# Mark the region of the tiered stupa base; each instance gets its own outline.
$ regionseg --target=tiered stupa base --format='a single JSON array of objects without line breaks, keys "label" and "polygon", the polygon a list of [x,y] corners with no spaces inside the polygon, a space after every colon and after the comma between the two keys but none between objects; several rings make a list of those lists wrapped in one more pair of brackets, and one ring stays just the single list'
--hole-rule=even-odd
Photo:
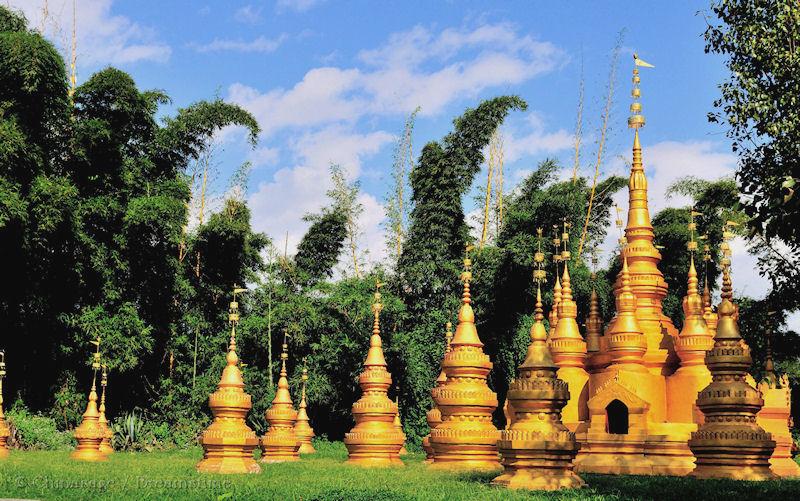
[{"label": "tiered stupa base", "polygon": [[262,470],[253,457],[253,453],[259,442],[255,432],[249,429],[243,429],[239,422],[227,423],[218,420],[210,426],[203,434],[201,440],[205,451],[204,457],[196,466],[197,472],[224,474],[258,473]]},{"label": "tiered stupa base", "polygon": [[758,386],[764,399],[764,405],[757,416],[757,422],[765,431],[769,432],[776,443],[776,447],[770,459],[771,469],[775,474],[783,478],[800,477],[800,466],[793,459],[791,453],[793,438],[789,430],[790,410],[791,406],[789,381],[784,375],[781,379],[782,388],[771,388],[769,384],[763,383]]},{"label": "tiered stupa base", "polygon": [[261,463],[274,463],[300,461],[299,451],[301,446],[293,432],[285,432],[282,430],[274,433],[268,433],[262,437],[261,442],[262,451]]},{"label": "tiered stupa base", "polygon": [[[446,422],[431,431],[431,440],[435,453],[435,460],[430,466],[435,469],[452,470],[496,471],[502,468],[496,442],[499,438],[499,431],[492,426],[490,421],[491,429],[479,430],[467,430],[448,428]],[[449,418],[449,424],[453,424],[454,418]]]},{"label": "tiered stupa base", "polygon": [[726,479],[760,481],[765,480],[773,480],[779,478],[770,469],[769,457],[774,446],[767,433],[748,432],[731,434],[731,436],[710,435],[706,432],[700,432],[692,438],[692,448],[695,452],[697,464],[696,469],[690,473],[691,477],[702,479]]},{"label": "tiered stupa base", "polygon": [[498,441],[505,469],[503,474],[494,479],[491,483],[513,489],[547,490],[574,489],[583,487],[587,484],[573,471],[572,461],[579,447],[574,440],[574,434],[570,432],[543,436],[535,433],[507,431],[502,433],[511,439]]},{"label": "tiered stupa base", "polygon": [[399,452],[405,437],[401,434],[391,431],[385,431],[380,429],[373,432],[369,431],[354,431],[347,433],[344,440],[349,456],[346,463],[370,467],[394,467],[405,466],[399,456]]}]

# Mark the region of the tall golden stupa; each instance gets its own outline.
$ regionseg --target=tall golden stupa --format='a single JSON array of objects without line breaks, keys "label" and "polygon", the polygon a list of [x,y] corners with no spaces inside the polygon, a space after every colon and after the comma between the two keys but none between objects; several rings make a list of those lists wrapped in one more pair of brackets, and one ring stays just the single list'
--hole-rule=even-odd
[{"label": "tall golden stupa", "polygon": [[[669,318],[663,313],[662,302],[667,293],[667,285],[658,266],[662,256],[653,244],[654,234],[647,201],[647,181],[643,167],[639,130],[646,122],[642,114],[639,67],[652,67],[634,55],[632,114],[627,123],[634,129],[633,158],[628,187],[629,203],[626,228],[622,239],[622,269],[614,285],[617,313],[601,335],[602,324],[596,306],[592,306],[587,324],[587,344],[583,345],[576,326],[561,327],[562,315],[571,316],[572,308],[559,306],[559,321],[556,333],[551,340],[553,359],[560,368],[558,376],[569,383],[570,401],[563,413],[564,424],[575,431],[581,448],[575,461],[576,471],[619,474],[687,475],[694,467],[694,458],[686,442],[702,420],[694,405],[697,392],[710,377],[698,361],[699,352],[708,345],[711,335],[703,319],[702,304],[695,288],[686,301],[689,318],[683,333],[679,333]],[[689,282],[696,284],[696,270],[689,269]],[[589,373],[586,385],[581,369]]]},{"label": "tall golden stupa", "polygon": [[397,405],[388,398],[388,390],[392,384],[392,379],[383,353],[380,332],[381,295],[379,289],[382,285],[379,281],[376,285],[375,300],[373,307],[374,321],[369,350],[364,364],[365,368],[359,377],[359,382],[363,392],[361,398],[353,404],[352,412],[356,423],[353,429],[345,435],[344,442],[348,450],[348,458],[347,462],[361,466],[404,466],[398,454],[405,441],[405,436],[394,427],[394,419],[397,413]]},{"label": "tall golden stupa", "polygon": [[573,460],[579,448],[574,434],[561,423],[561,410],[570,398],[568,385],[556,376],[557,367],[553,361],[546,341],[547,335],[543,322],[541,294],[541,281],[544,277],[541,267],[541,252],[537,252],[535,259],[539,267],[533,272],[537,285],[535,321],[530,331],[531,339],[525,359],[520,366],[518,377],[511,383],[507,398],[512,403],[509,407],[515,414],[507,428],[502,431],[498,444],[505,472],[493,480],[494,484],[512,488],[551,490],[582,487],[586,484],[573,470]]},{"label": "tall golden stupa", "polygon": [[470,287],[471,275],[471,260],[467,257],[464,261],[462,304],[459,311],[457,328],[451,344],[451,351],[444,356],[443,367],[447,378],[444,384],[432,390],[432,395],[442,415],[442,423],[431,431],[430,442],[434,450],[434,461],[431,467],[479,470],[496,470],[500,468],[497,444],[499,432],[492,422],[492,415],[498,404],[497,396],[488,386],[486,380],[493,365],[482,349],[483,345],[478,335],[471,303]]},{"label": "tall golden stupa", "polygon": [[106,393],[108,378],[106,365],[102,365],[101,384],[101,393],[99,411],[99,417],[98,421],[103,434],[103,437],[99,446],[99,451],[104,454],[108,455],[114,452],[112,442],[113,436],[113,432],[110,427],[106,415]]},{"label": "tall golden stupa", "polygon": [[262,457],[260,461],[264,463],[273,463],[295,461],[300,460],[299,451],[301,443],[295,431],[295,426],[298,414],[294,407],[291,397],[288,384],[286,364],[288,357],[288,346],[286,332],[284,336],[281,355],[281,361],[282,365],[278,382],[278,387],[270,408],[266,411],[265,416],[269,424],[269,429],[261,439]]},{"label": "tall golden stupa", "polygon": [[306,387],[308,379],[308,371],[304,361],[303,371],[301,378],[302,382],[301,397],[294,429],[300,444],[299,453],[304,454],[310,454],[317,453],[312,443],[312,439],[315,435],[314,431],[310,424],[310,420],[307,412],[306,391]]},{"label": "tall golden stupa", "polygon": [[238,366],[239,360],[236,350],[236,328],[239,318],[236,294],[246,291],[235,287],[229,311],[229,322],[231,326],[231,335],[224,369],[217,390],[209,396],[209,406],[214,416],[212,423],[201,435],[200,442],[204,450],[204,457],[196,466],[197,472],[226,474],[243,473],[257,473],[262,470],[253,457],[253,453],[259,442],[255,432],[246,424],[247,413],[252,407],[252,397],[244,391],[244,383],[241,372]]},{"label": "tall golden stupa", "polygon": [[705,416],[705,423],[693,434],[688,444],[697,459],[697,465],[690,475],[696,478],[725,478],[741,480],[766,480],[778,478],[770,469],[770,460],[776,445],[770,434],[757,424],[756,415],[765,404],[760,391],[749,384],[745,377],[752,363],[750,349],[741,337],[736,318],[736,308],[732,300],[732,285],[730,277],[730,259],[727,254],[723,260],[723,278],[722,299],[718,309],[718,322],[713,348],[706,353],[705,361],[712,373],[713,381],[698,394],[697,404]]},{"label": "tall golden stupa", "polygon": [[[436,428],[442,421],[441,413],[434,401],[433,407],[426,413],[426,420],[430,430]],[[430,442],[430,433],[422,439],[422,446],[426,454],[426,463],[433,463],[435,456],[435,452]],[[453,335],[451,322],[447,322],[445,336],[445,350],[443,356],[450,352],[452,339]],[[436,380],[436,387],[441,387],[446,382],[447,378],[446,374],[442,365],[439,375]]]},{"label": "tall golden stupa", "polygon": [[4,350],[0,350],[0,459],[7,457],[9,455],[7,443],[10,435],[10,430],[5,418],[3,407],[3,381],[6,376],[6,371],[5,354]]}]

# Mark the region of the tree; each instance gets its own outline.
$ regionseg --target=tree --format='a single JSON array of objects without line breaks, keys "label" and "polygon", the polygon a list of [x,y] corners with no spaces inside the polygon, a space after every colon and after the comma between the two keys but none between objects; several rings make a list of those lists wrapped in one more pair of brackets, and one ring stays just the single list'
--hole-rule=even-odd
[{"label": "tree", "polygon": [[414,169],[413,144],[412,137],[416,116],[421,108],[417,107],[406,120],[403,133],[397,143],[393,154],[392,177],[391,190],[387,193],[384,206],[386,217],[385,227],[386,231],[386,242],[392,267],[396,266],[398,260],[401,254],[406,233],[409,205],[407,193],[408,189],[408,173]]},{"label": "tree", "polygon": [[512,109],[526,109],[526,103],[517,96],[504,96],[482,102],[477,108],[468,110],[454,121],[454,130],[441,140],[428,143],[423,149],[418,163],[410,175],[414,207],[411,213],[408,235],[399,260],[391,289],[404,301],[409,320],[398,330],[394,344],[400,348],[405,366],[393,370],[393,376],[400,381],[402,406],[406,431],[419,438],[427,433],[425,415],[431,400],[429,393],[439,365],[443,348],[441,332],[446,321],[452,319],[458,299],[458,277],[468,232],[462,205],[462,197],[469,189],[484,160],[483,151],[493,133]]},{"label": "tree", "polygon": [[327,192],[334,205],[334,211],[339,212],[344,216],[346,221],[347,243],[353,268],[353,274],[358,278],[362,277],[363,262],[358,242],[361,236],[361,231],[359,225],[359,220],[364,211],[363,206],[358,200],[360,192],[360,185],[359,181],[347,182],[344,173],[339,165],[334,164],[330,166],[333,188]]},{"label": "tree", "polygon": [[[737,179],[744,194],[744,210],[750,218],[749,226],[753,236],[764,241],[759,244],[767,249],[760,261],[761,267],[772,279],[778,296],[793,298],[794,307],[800,306],[800,228],[795,222],[800,219],[800,198],[795,192],[800,175],[800,158],[797,147],[800,142],[800,117],[797,112],[800,89],[800,5],[794,0],[722,0],[713,2],[711,9],[718,20],[710,21],[705,32],[706,52],[723,55],[731,74],[729,79],[720,84],[721,97],[714,102],[716,111],[709,113],[709,122],[727,124],[726,134],[732,141],[732,148],[739,158]],[[784,244],[789,252],[775,251],[776,242]]]}]

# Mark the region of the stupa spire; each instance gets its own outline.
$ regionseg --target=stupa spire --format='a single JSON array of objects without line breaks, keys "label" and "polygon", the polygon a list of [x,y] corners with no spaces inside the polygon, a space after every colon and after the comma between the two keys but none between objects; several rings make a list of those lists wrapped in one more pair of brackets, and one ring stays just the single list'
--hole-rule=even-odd
[{"label": "stupa spire", "polygon": [[562,259],[562,256],[560,250],[561,239],[558,235],[558,226],[554,224],[554,229],[556,233],[552,241],[554,248],[552,259],[555,267],[555,279],[553,291],[553,300],[550,312],[548,318],[550,328],[548,334],[552,337],[558,322],[558,309],[562,294],[562,286],[560,282],[559,263]]},{"label": "stupa spire", "polygon": [[306,360],[304,357],[303,362],[303,367],[301,379],[302,383],[301,396],[298,412],[294,429],[300,444],[299,453],[304,454],[311,454],[317,452],[314,448],[311,440],[315,435],[314,431],[310,424],[310,420],[307,413],[306,390],[307,382],[309,378]]},{"label": "stupa spire", "polygon": [[106,414],[106,395],[108,380],[107,366],[103,363],[102,367],[101,382],[101,393],[99,411],[99,424],[103,432],[103,437],[99,449],[100,452],[108,455],[114,452],[112,444],[113,432],[109,426]]},{"label": "stupa spire", "polygon": [[743,480],[765,480],[778,478],[770,469],[769,460],[776,445],[770,434],[757,424],[756,415],[764,404],[760,392],[745,381],[752,362],[750,349],[741,337],[735,315],[737,310],[732,302],[732,284],[730,276],[730,258],[727,254],[723,260],[723,282],[722,299],[718,309],[719,318],[713,346],[705,355],[705,362],[712,374],[713,381],[698,394],[697,405],[705,416],[705,423],[693,434],[688,444],[696,458],[696,469],[689,475],[698,478],[729,478]]},{"label": "stupa spire", "polygon": [[269,424],[268,432],[261,438],[262,455],[261,462],[270,463],[293,461],[299,461],[299,451],[301,443],[295,431],[297,416],[291,397],[287,375],[286,365],[288,358],[288,333],[284,330],[284,335],[281,356],[281,368],[276,393],[271,406],[264,415]]},{"label": "stupa spire", "polygon": [[499,432],[492,423],[492,415],[498,404],[497,395],[487,386],[487,377],[493,366],[488,356],[483,353],[483,344],[478,336],[470,296],[471,266],[473,261],[467,256],[472,247],[467,245],[467,254],[464,260],[464,271],[461,275],[463,286],[462,302],[458,316],[458,323],[450,352],[445,355],[443,365],[447,380],[442,386],[433,389],[433,397],[442,415],[442,423],[432,430],[430,442],[435,452],[433,468],[454,468],[474,470],[493,470],[499,468],[497,445]]},{"label": "stupa spire", "polygon": [[616,315],[609,327],[608,335],[609,339],[608,345],[613,365],[622,364],[629,370],[644,370],[643,357],[647,349],[647,341],[640,326],[636,315],[637,301],[632,291],[628,262],[627,257],[623,256],[623,266],[620,274],[621,288],[616,298]]},{"label": "stupa spire", "polygon": [[261,469],[253,458],[253,452],[260,442],[255,433],[246,423],[247,412],[252,408],[252,397],[244,391],[244,383],[236,350],[236,330],[239,320],[239,311],[236,296],[247,291],[234,284],[233,299],[229,306],[229,321],[231,331],[225,366],[216,391],[209,396],[209,406],[214,416],[212,423],[202,434],[200,440],[204,450],[204,458],[195,466],[199,472],[210,473],[258,473]]},{"label": "stupa spire", "polygon": [[632,291],[637,299],[636,314],[639,324],[647,339],[648,349],[644,358],[645,365],[654,373],[660,373],[665,365],[670,363],[671,337],[678,334],[671,320],[663,312],[662,302],[666,296],[668,287],[661,271],[657,268],[662,256],[653,244],[654,233],[648,206],[648,187],[642,159],[642,149],[639,136],[639,129],[645,125],[645,118],[642,112],[639,67],[654,67],[643,61],[634,53],[633,86],[632,95],[633,101],[630,107],[631,114],[628,120],[628,127],[634,129],[631,167],[628,190],[629,207],[625,232],[626,244],[623,249],[623,254],[628,260]]},{"label": "stupa spire", "polygon": [[543,322],[540,281],[537,280],[537,293],[534,323],[530,331],[531,339],[525,359],[519,368],[519,375],[511,385],[508,392],[508,399],[515,414],[508,429],[502,430],[498,446],[503,459],[504,472],[493,480],[494,484],[516,489],[554,490],[581,487],[586,484],[573,470],[573,461],[578,449],[574,434],[561,423],[561,409],[566,405],[570,395],[567,383],[557,378],[557,370],[546,341],[546,333]]},{"label": "stupa spire", "polygon": [[[702,295],[703,307],[703,316],[709,330],[712,335],[716,332],[717,322],[717,315],[712,308],[711,291],[708,278],[709,274],[709,263],[711,260],[710,244],[705,244],[703,257],[704,263],[704,286]],[[708,236],[705,234],[703,238],[707,240]]]},{"label": "stupa spire", "polygon": [[388,398],[388,390],[392,384],[391,375],[388,371],[382,348],[380,333],[380,314],[382,308],[380,288],[383,284],[377,280],[372,308],[373,314],[373,330],[370,339],[370,347],[364,364],[365,368],[359,377],[362,394],[361,398],[353,404],[352,411],[356,424],[352,430],[345,435],[344,441],[348,451],[348,462],[362,466],[403,466],[398,454],[405,441],[404,433],[396,431],[393,424],[398,406]]},{"label": "stupa spire", "polygon": [[4,458],[8,456],[8,449],[7,442],[10,435],[10,429],[4,417],[3,404],[3,381],[6,376],[5,350],[0,350],[0,459]]},{"label": "stupa spire", "polygon": [[[432,407],[426,414],[426,419],[430,430],[435,429],[442,421],[441,412],[435,402]],[[433,463],[435,456],[435,452],[430,442],[430,432],[422,439],[422,446],[426,453],[426,462]],[[451,344],[453,336],[452,329],[452,323],[448,321],[445,327],[445,349],[443,357],[451,351]],[[436,380],[435,385],[436,388],[443,386],[447,379],[447,376],[442,365],[440,373]]]},{"label": "stupa spire", "polygon": [[106,455],[101,453],[99,449],[103,436],[103,431],[99,422],[98,397],[96,389],[96,385],[97,373],[101,366],[100,346],[101,342],[99,336],[95,341],[91,341],[96,347],[92,364],[93,375],[91,388],[86,409],[83,415],[81,424],[74,430],[74,434],[77,444],[75,451],[71,454],[71,458],[79,460],[93,462],[107,460]]}]

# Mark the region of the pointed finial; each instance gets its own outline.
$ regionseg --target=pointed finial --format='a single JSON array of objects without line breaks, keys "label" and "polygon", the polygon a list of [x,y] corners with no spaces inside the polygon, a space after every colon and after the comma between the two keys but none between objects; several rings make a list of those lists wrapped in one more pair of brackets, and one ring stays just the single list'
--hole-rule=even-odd
[{"label": "pointed finial", "polygon": [[452,350],[451,345],[453,337],[452,326],[452,322],[448,321],[447,323],[446,321],[446,330],[445,334],[446,344],[446,353],[448,353]]},{"label": "pointed finial", "polygon": [[460,277],[463,283],[462,304],[471,304],[470,286],[470,282],[472,278],[472,274],[471,269],[472,265],[472,261],[469,257],[469,253],[475,247],[472,245],[467,245],[465,251],[465,257],[463,261],[464,269]]},{"label": "pointed finial", "polygon": [[374,295],[374,301],[372,305],[372,309],[374,317],[373,322],[373,330],[370,339],[370,346],[365,364],[367,366],[387,366],[382,349],[382,341],[380,335],[380,314],[383,308],[381,301],[381,294],[379,291],[383,284],[380,280],[376,280],[376,287]]},{"label": "pointed finial", "polygon": [[538,283],[540,283],[546,279],[546,272],[544,268],[544,264],[545,256],[542,250],[543,229],[541,227],[537,229],[537,250],[534,255],[534,264],[533,279]]},{"label": "pointed finial", "polygon": [[699,216],[703,213],[696,211],[694,207],[691,207],[690,212],[690,221],[687,226],[690,234],[690,240],[687,244],[687,248],[694,256],[694,252],[698,249],[698,244],[695,240],[695,233],[697,226],[695,221],[695,217]]},{"label": "pointed finial", "polygon": [[563,230],[561,236],[561,240],[563,245],[563,249],[561,252],[561,261],[564,261],[566,267],[566,262],[570,260],[571,256],[569,249],[568,251],[569,231],[568,231],[571,225],[564,216],[563,220]]},{"label": "pointed finial", "polygon": [[638,138],[638,128],[645,126],[645,117],[641,114],[642,108],[640,100],[641,94],[640,87],[639,67],[645,67],[652,68],[654,66],[639,59],[637,54],[634,52],[634,65],[632,81],[633,85],[631,94],[633,101],[630,107],[631,115],[628,120],[628,124],[629,128],[636,129],[637,133],[636,137]]}]

